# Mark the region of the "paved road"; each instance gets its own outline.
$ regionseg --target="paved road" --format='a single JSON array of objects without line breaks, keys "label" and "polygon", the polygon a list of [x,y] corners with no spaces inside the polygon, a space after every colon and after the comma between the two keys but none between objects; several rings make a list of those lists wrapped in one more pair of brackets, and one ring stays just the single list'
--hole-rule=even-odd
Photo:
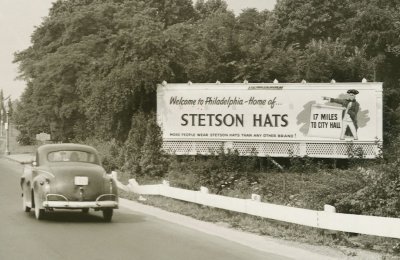
[{"label": "paved road", "polygon": [[186,259],[190,260],[221,259],[233,260],[240,259],[252,260],[263,259],[289,259],[277,255],[260,252],[250,248],[165,221],[123,208],[115,211],[112,223],[103,223],[101,213],[93,211],[88,215],[72,211],[56,211],[45,220],[37,221],[32,213],[24,213],[22,210],[19,183],[19,178],[22,173],[23,166],[5,159],[0,159],[0,259],[4,260],[9,259],[49,259],[53,260],[58,259],[104,259],[173,260]]}]

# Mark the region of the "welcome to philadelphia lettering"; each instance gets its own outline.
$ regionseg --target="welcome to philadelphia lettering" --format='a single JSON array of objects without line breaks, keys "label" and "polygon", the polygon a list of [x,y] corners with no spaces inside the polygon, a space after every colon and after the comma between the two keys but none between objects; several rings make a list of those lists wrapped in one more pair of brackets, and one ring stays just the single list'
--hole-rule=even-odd
[{"label": "welcome to philadelphia lettering", "polygon": [[225,106],[229,107],[239,105],[267,105],[273,108],[277,102],[275,97],[271,99],[258,99],[253,96],[246,100],[239,97],[227,97],[229,98],[223,97],[224,98],[216,97],[210,97],[194,99],[187,98],[174,96],[170,98],[170,105],[200,105],[200,106],[204,105],[209,106],[216,105]]},{"label": "welcome to philadelphia lettering", "polygon": [[[252,114],[216,113],[183,113],[180,117],[180,126],[205,127],[219,127],[223,126],[230,127],[244,127],[248,126],[257,127],[286,127],[289,125],[288,114],[284,113],[283,114],[277,113],[267,113],[263,114],[257,113]],[[227,108],[232,108],[238,106],[258,106],[256,107],[264,106],[271,110],[275,108],[275,106],[279,104],[276,97],[266,99],[262,99],[252,96],[247,99],[245,99],[238,97],[213,97],[197,98],[197,99],[172,96],[169,103],[170,105],[189,106],[219,106]]]}]

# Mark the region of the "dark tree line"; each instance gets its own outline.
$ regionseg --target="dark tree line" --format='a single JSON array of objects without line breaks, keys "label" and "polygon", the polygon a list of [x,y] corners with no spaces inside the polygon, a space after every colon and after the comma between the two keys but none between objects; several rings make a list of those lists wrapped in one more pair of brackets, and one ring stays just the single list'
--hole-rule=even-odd
[{"label": "dark tree line", "polygon": [[[400,2],[392,0],[280,0],[273,11],[247,9],[237,16],[227,8],[227,4],[222,0],[197,1],[195,5],[189,0],[59,0],[53,4],[49,14],[33,33],[31,46],[15,55],[15,60],[19,65],[21,78],[26,80],[27,86],[18,103],[13,118],[21,131],[20,139],[29,142],[39,132],[51,132],[56,141],[80,141],[92,138],[106,140],[145,142],[146,134],[138,135],[148,123],[137,123],[138,119],[146,120],[155,111],[156,97],[156,85],[164,80],[168,82],[243,82],[272,82],[275,78],[282,82],[300,82],[303,78],[309,82],[329,82],[332,78],[339,82],[359,82],[363,79],[384,82],[384,126],[385,140],[396,138],[400,130],[400,25]],[[135,125],[141,125],[142,129],[135,129]]]}]

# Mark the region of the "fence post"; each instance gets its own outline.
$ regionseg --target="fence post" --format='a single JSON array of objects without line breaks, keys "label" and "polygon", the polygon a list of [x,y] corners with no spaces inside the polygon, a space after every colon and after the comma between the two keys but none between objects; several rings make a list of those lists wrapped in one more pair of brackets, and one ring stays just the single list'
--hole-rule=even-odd
[{"label": "fence post", "polygon": [[117,172],[115,171],[111,171],[111,176],[116,182],[118,179]]},{"label": "fence post", "polygon": [[209,189],[207,187],[201,186],[200,188],[200,192],[204,194],[209,194]]},{"label": "fence post", "polygon": [[251,194],[251,200],[257,202],[261,202],[261,196],[257,194]]},{"label": "fence post", "polygon": [[326,204],[324,206],[324,212],[329,213],[336,213],[336,208],[333,206]]}]

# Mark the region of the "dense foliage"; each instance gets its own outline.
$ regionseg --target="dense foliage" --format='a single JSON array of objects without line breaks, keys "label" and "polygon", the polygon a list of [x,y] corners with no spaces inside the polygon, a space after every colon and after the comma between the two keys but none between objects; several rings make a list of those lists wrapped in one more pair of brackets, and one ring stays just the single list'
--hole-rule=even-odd
[{"label": "dense foliage", "polygon": [[[377,213],[380,201],[370,206],[359,204],[368,196],[374,196],[391,209],[387,212],[378,212],[384,215],[399,215],[399,188],[398,155],[400,124],[400,2],[391,0],[322,0],[280,0],[273,11],[248,9],[235,16],[223,0],[199,0],[194,4],[188,0],[59,0],[53,4],[49,14],[33,33],[31,46],[15,55],[15,62],[19,63],[20,77],[26,80],[27,86],[15,108],[13,119],[21,133],[19,140],[24,143],[32,142],[38,132],[50,132],[55,141],[78,141],[96,144],[104,152],[105,164],[109,169],[118,168],[137,176],[164,176],[169,169],[169,177],[180,176],[187,168],[198,174],[187,176],[187,187],[194,183],[211,186],[218,192],[240,185],[250,187],[263,182],[254,172],[262,170],[263,161],[255,158],[239,158],[220,154],[210,158],[182,158],[168,161],[160,151],[159,129],[155,122],[156,85],[164,80],[168,82],[240,82],[246,79],[250,82],[272,82],[275,78],[282,82],[300,82],[303,78],[309,82],[350,81],[359,82],[363,79],[384,82],[384,144],[388,167],[375,169],[389,174],[375,174],[369,179],[362,178],[347,190],[357,192],[356,198],[349,194],[330,199],[345,211],[360,213]],[[335,185],[328,193],[321,191],[320,197],[337,190]],[[181,177],[180,185],[184,185],[185,179]],[[360,185],[368,186],[360,190]]]}]

